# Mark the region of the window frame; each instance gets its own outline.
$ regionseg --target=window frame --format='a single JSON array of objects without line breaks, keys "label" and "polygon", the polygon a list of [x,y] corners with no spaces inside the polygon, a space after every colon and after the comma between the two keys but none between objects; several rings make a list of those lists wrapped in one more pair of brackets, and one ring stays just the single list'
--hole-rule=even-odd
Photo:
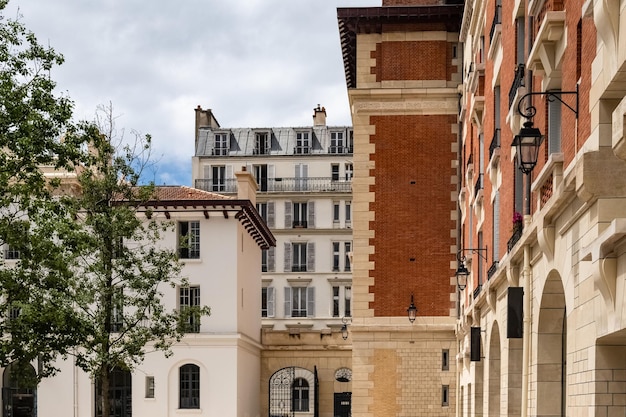
[{"label": "window frame", "polygon": [[[199,285],[190,285],[188,286],[183,286],[179,287],[179,294],[178,303],[179,311],[181,312],[186,308],[200,307],[201,298]],[[183,321],[184,317],[181,316],[181,322],[180,324],[183,328],[185,333],[199,333],[201,324],[200,312],[191,312],[184,323]]]},{"label": "window frame", "polygon": [[296,132],[296,145],[294,149],[294,154],[309,154],[311,147],[311,138],[310,132],[300,131],[302,132]]},{"label": "window frame", "polygon": [[196,220],[191,220],[189,221],[179,221],[177,233],[178,235],[178,255],[179,259],[200,259],[200,221]]},{"label": "window frame", "polygon": [[179,409],[200,409],[200,370],[199,366],[191,363],[187,363],[179,367]]},{"label": "window frame", "polygon": [[224,132],[219,132],[214,134],[214,139],[213,156],[224,156],[228,155],[229,149],[230,148],[229,143],[229,135]]}]

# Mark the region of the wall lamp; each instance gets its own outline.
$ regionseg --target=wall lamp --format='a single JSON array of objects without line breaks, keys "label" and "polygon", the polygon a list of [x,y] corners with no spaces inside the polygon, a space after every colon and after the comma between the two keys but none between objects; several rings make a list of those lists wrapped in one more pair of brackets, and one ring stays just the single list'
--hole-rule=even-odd
[{"label": "wall lamp", "polygon": [[470,248],[460,249],[457,253],[457,257],[458,265],[457,270],[455,274],[457,279],[457,285],[460,291],[462,291],[466,288],[467,284],[467,278],[470,274],[470,273],[465,264],[466,260],[465,252],[469,252],[473,254],[477,253],[481,258],[487,261],[487,247],[483,248]]},{"label": "wall lamp", "polygon": [[348,336],[347,318],[345,316],[342,318],[342,322],[343,324],[341,328],[341,333],[343,340],[347,340]]},{"label": "wall lamp", "polygon": [[407,309],[408,318],[411,324],[412,323],[416,320],[417,311],[417,308],[414,303],[414,296],[415,295],[411,294],[411,301],[410,305]]}]

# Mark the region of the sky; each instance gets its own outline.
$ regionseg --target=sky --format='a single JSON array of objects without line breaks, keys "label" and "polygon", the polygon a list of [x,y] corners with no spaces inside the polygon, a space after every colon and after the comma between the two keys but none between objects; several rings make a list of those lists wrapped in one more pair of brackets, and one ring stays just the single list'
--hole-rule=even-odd
[{"label": "sky", "polygon": [[158,162],[150,179],[158,185],[191,185],[191,158],[194,152],[194,109],[198,106],[211,109],[222,127],[256,127],[311,126],[314,107],[319,104],[326,108],[328,125],[351,125],[336,13],[336,7],[357,7],[380,6],[383,0],[153,0],[149,2],[138,0],[10,0],[5,16],[13,19],[20,13],[22,22],[36,35],[40,43],[51,46],[65,57],[65,62],[51,72],[59,93],[66,94],[75,102],[75,120],[94,120],[97,106],[112,104],[117,129],[128,139],[132,131],[153,136],[153,158]]}]

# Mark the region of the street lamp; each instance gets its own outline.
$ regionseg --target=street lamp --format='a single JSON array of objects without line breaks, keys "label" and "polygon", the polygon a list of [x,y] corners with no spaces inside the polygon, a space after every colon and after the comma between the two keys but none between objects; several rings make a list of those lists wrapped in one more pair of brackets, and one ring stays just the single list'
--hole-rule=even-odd
[{"label": "street lamp", "polygon": [[483,260],[487,261],[487,247],[483,248],[468,248],[460,249],[457,253],[457,261],[458,265],[457,270],[455,274],[457,279],[457,285],[459,290],[462,291],[466,288],[467,284],[467,279],[470,273],[465,264],[467,258],[462,254],[465,252],[469,252],[473,254],[477,253]]},{"label": "street lamp", "polygon": [[524,124],[519,133],[513,138],[512,146],[516,148],[517,161],[521,171],[525,174],[530,174],[537,163],[540,146],[544,139],[544,136],[538,128],[533,127],[533,122],[529,120],[524,123]]},{"label": "street lamp", "polygon": [[348,336],[347,320],[345,316],[342,318],[342,322],[343,324],[341,328],[341,333],[343,340],[347,340]]},{"label": "street lamp", "polygon": [[414,303],[414,297],[412,293],[411,295],[411,301],[410,305],[407,309],[408,318],[411,324],[412,323],[416,320],[417,311],[417,308]]}]

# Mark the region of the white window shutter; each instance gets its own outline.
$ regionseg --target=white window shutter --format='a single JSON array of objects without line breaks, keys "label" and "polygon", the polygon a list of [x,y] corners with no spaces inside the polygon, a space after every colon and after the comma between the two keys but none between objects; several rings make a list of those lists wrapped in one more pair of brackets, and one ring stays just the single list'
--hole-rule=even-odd
[{"label": "white window shutter", "polygon": [[286,201],[288,202],[285,202],[285,223],[284,228],[292,228],[292,204],[290,201]]},{"label": "white window shutter", "polygon": [[267,252],[267,266],[268,272],[275,272],[275,247],[270,247]]},{"label": "white window shutter", "polygon": [[555,99],[552,101],[548,101],[548,144],[549,154],[561,152],[561,104],[562,103]]},{"label": "white window shutter", "polygon": [[210,179],[211,177],[211,166],[209,165],[204,165],[204,179]]},{"label": "white window shutter", "polygon": [[315,270],[315,244],[312,242],[308,242],[307,245],[307,272],[314,272]]},{"label": "white window shutter", "polygon": [[308,217],[308,222],[307,227],[310,228],[314,228],[315,226],[315,201],[311,201],[307,203]]},{"label": "white window shutter", "polygon": [[285,287],[284,289],[285,297],[284,306],[285,310],[284,313],[284,317],[291,317],[291,313],[292,309],[291,304],[292,295],[292,291],[291,287]]},{"label": "white window shutter", "polygon": [[274,203],[274,201],[267,202],[267,223],[268,227],[273,228],[275,227],[275,208]]},{"label": "white window shutter", "polygon": [[291,252],[292,246],[291,248],[291,243],[285,241],[284,246],[284,272],[291,272]]},{"label": "white window shutter", "polygon": [[275,292],[273,287],[268,287],[267,290],[267,316],[270,317],[274,317],[275,315]]},{"label": "white window shutter", "polygon": [[267,171],[268,183],[268,191],[274,191],[275,189],[275,166],[273,165],[268,165]]},{"label": "white window shutter", "polygon": [[307,287],[307,317],[314,317],[315,315],[315,287]]}]

